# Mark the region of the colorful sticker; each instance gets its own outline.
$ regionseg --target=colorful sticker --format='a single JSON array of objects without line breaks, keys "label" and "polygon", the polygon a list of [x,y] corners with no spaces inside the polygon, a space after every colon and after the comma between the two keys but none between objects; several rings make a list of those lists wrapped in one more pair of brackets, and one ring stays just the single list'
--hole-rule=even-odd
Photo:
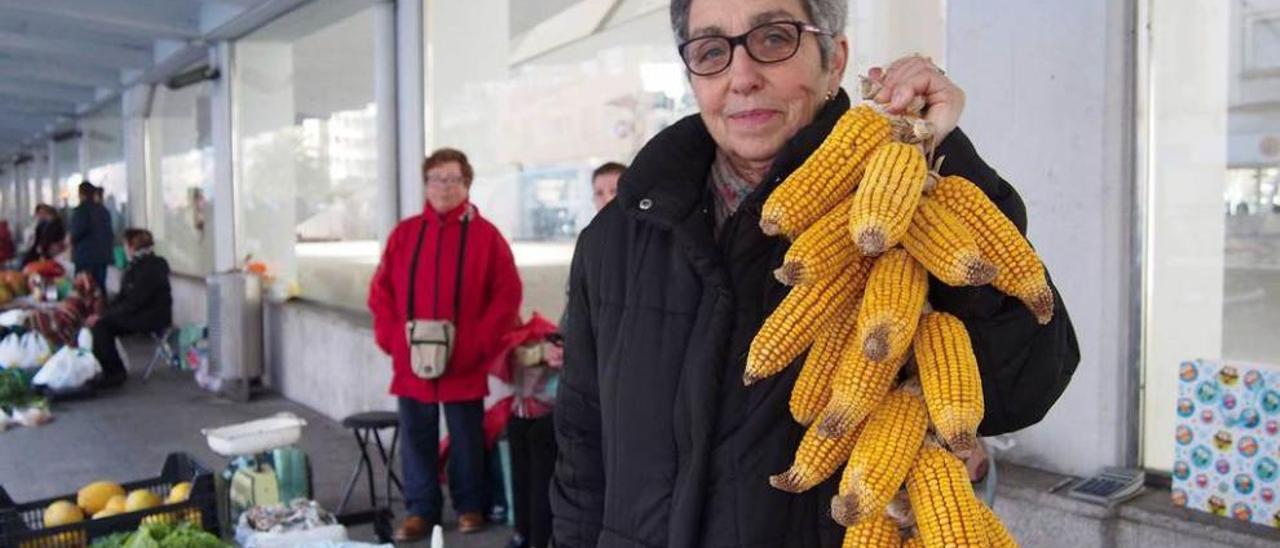
[{"label": "colorful sticker", "polygon": [[1172,502],[1175,506],[1192,508],[1233,519],[1280,528],[1280,428],[1280,366],[1220,363],[1204,360],[1180,364],[1174,447]]}]

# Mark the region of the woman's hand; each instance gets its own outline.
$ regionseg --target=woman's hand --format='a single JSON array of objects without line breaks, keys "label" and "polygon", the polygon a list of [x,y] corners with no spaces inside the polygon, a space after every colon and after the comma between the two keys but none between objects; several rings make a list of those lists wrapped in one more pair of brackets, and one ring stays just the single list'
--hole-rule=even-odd
[{"label": "woman's hand", "polygon": [[874,99],[878,103],[887,105],[888,112],[898,114],[904,112],[917,96],[925,99],[923,115],[924,119],[932,123],[935,129],[935,143],[941,142],[957,125],[965,104],[965,94],[930,59],[916,55],[898,59],[886,69],[879,67],[871,68],[868,75],[871,80],[883,86]]}]

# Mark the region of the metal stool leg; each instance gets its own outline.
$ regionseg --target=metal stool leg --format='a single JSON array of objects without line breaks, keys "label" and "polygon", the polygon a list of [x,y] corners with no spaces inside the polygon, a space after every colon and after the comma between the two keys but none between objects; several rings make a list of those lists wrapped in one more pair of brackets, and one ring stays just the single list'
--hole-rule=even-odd
[{"label": "metal stool leg", "polygon": [[403,498],[403,487],[394,472],[392,458],[394,454],[394,444],[398,435],[398,428],[393,432],[392,448],[392,452],[389,454],[381,439],[380,435],[375,429],[374,434],[374,440],[387,473],[385,479],[386,499],[388,508],[392,505],[392,489],[393,483],[400,491]]},{"label": "metal stool leg", "polygon": [[356,463],[351,476],[346,485],[343,497],[335,513],[341,515],[353,492],[356,483],[363,468],[367,466],[372,475],[370,458],[366,449],[367,439],[367,434],[362,436],[363,429],[353,429],[353,433],[356,439],[361,455],[360,460]]},{"label": "metal stool leg", "polygon": [[387,459],[388,465],[388,470],[392,481],[399,491],[402,499],[405,497],[404,488],[401,481],[395,473],[393,465],[398,442],[399,427],[393,427],[393,435],[390,446]]}]

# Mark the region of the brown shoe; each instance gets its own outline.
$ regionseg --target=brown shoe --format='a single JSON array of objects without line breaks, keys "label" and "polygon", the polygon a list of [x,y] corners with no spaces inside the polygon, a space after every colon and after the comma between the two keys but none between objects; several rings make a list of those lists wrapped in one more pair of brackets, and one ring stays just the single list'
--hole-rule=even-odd
[{"label": "brown shoe", "polygon": [[393,540],[398,543],[413,543],[425,539],[430,532],[433,526],[431,522],[424,518],[419,516],[408,516],[395,531],[393,535]]},{"label": "brown shoe", "polygon": [[464,513],[459,516],[459,531],[464,534],[470,534],[482,531],[485,527],[486,522],[483,516],[479,513]]}]

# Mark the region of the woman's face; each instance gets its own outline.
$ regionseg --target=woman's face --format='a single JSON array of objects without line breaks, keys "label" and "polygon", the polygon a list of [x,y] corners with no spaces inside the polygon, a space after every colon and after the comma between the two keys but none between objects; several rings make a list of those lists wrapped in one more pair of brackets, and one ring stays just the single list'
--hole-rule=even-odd
[{"label": "woman's face", "polygon": [[[731,64],[722,72],[709,76],[690,75],[691,85],[705,123],[720,149],[734,160],[752,162],[771,162],[788,139],[812,121],[830,93],[838,88],[847,56],[847,38],[838,34],[827,70],[823,70],[817,34],[803,32],[797,54],[786,61],[764,64],[753,60],[741,46],[735,46]],[[800,0],[697,0],[692,3],[689,16],[689,37],[694,38],[706,35],[738,36],[761,24],[776,21],[794,21],[809,22]]]},{"label": "woman's face", "polygon": [[429,169],[424,176],[426,189],[426,198],[431,207],[438,213],[445,213],[452,210],[466,201],[469,195],[469,189],[462,173],[461,165],[456,162],[445,162]]}]

